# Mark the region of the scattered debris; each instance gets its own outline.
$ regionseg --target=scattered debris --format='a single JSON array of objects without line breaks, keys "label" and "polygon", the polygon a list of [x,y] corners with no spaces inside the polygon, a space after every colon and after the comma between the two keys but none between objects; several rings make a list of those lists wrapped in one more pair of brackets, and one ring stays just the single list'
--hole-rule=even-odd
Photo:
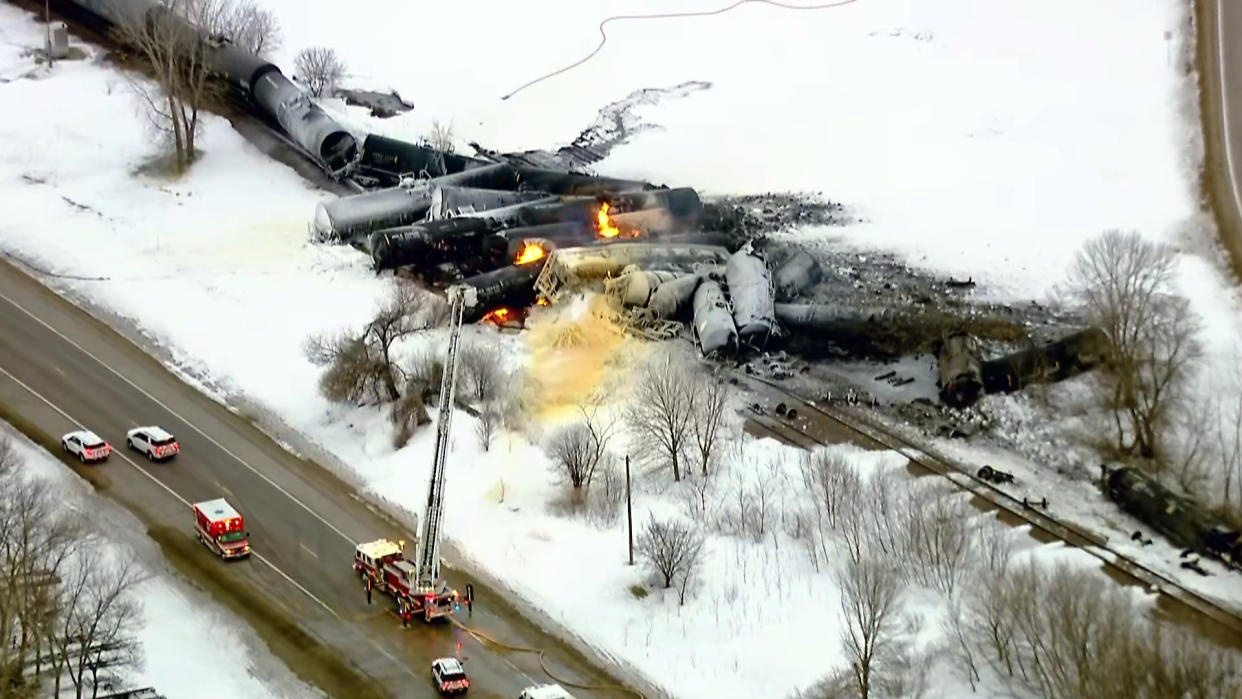
[{"label": "scattered debris", "polygon": [[989,465],[985,465],[977,471],[977,477],[984,480],[997,484],[1015,483],[1014,476],[1010,473],[994,468]]},{"label": "scattered debris", "polygon": [[385,93],[361,89],[337,89],[336,95],[344,99],[347,105],[365,107],[370,109],[370,116],[378,118],[389,118],[412,110],[414,105],[403,100],[395,90]]}]

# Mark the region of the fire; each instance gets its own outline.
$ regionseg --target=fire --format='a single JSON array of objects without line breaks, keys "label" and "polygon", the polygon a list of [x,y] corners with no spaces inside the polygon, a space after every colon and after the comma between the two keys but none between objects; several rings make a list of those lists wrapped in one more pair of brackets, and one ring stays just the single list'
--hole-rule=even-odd
[{"label": "fire", "polygon": [[550,301],[545,297],[541,296],[537,299],[536,304],[538,306],[548,306]]},{"label": "fire", "polygon": [[603,238],[613,238],[619,236],[621,231],[612,222],[608,213],[610,206],[608,202],[602,202],[599,210],[597,214],[597,220],[599,235]]},{"label": "fire", "polygon": [[488,312],[481,320],[481,322],[490,322],[499,325],[503,325],[513,314],[511,310],[505,307],[501,307]]},{"label": "fire", "polygon": [[524,265],[542,259],[545,255],[545,250],[539,244],[528,241],[524,241],[522,249],[518,254],[515,260],[515,265]]}]

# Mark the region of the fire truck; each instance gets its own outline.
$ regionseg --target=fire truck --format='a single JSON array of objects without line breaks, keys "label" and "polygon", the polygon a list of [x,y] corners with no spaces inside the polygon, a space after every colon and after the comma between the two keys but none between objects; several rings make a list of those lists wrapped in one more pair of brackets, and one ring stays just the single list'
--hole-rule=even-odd
[{"label": "fire truck", "polygon": [[460,609],[460,598],[457,590],[449,588],[440,575],[440,528],[443,512],[445,475],[456,378],[459,338],[465,308],[478,304],[476,290],[465,285],[448,288],[450,332],[439,397],[439,409],[433,463],[429,481],[427,507],[422,520],[416,558],[412,561],[404,559],[403,544],[384,539],[361,544],[356,547],[353,565],[367,589],[369,603],[371,590],[377,589],[394,597],[404,626],[415,615],[420,615],[427,621],[450,614]]},{"label": "fire truck", "polygon": [[354,571],[360,574],[364,585],[369,590],[377,590],[391,596],[397,605],[397,610],[404,623],[418,616],[429,622],[433,619],[449,615],[461,608],[458,590],[450,589],[441,580],[439,585],[425,586],[419,584],[417,566],[405,559],[402,543],[382,539],[360,544],[356,547],[354,559]]},{"label": "fire truck", "polygon": [[222,498],[193,504],[196,534],[199,541],[225,560],[247,557],[251,552],[244,520],[238,512]]}]

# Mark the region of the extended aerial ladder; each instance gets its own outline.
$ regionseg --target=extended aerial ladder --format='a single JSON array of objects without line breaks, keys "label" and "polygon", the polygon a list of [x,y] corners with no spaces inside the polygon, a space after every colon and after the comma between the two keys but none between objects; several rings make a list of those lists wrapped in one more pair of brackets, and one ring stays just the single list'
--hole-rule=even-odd
[{"label": "extended aerial ladder", "polygon": [[422,523],[416,560],[417,580],[420,592],[424,594],[436,594],[443,585],[440,576],[440,529],[443,512],[446,462],[449,445],[450,424],[453,410],[457,371],[458,349],[464,310],[476,304],[476,289],[466,286],[455,286],[448,288],[450,333],[439,398],[439,410],[432,468],[429,480],[427,504]]}]

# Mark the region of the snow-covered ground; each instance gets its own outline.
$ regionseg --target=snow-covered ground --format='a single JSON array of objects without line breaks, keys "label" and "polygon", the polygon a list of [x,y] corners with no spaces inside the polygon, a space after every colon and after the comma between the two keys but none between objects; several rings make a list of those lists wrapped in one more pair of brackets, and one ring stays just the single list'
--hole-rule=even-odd
[{"label": "snow-covered ground", "polygon": [[[980,295],[1001,299],[1041,297],[1058,281],[1082,241],[1106,228],[1132,228],[1183,248],[1181,286],[1210,324],[1209,347],[1221,363],[1240,338],[1237,290],[1227,286],[1196,203],[1195,174],[1201,158],[1192,76],[1182,70],[1190,36],[1184,3],[1173,0],[1020,3],[864,0],[832,10],[799,13],[753,4],[713,17],[611,23],[605,48],[587,64],[501,101],[501,94],[587,54],[598,40],[597,23],[608,14],[717,9],[707,0],[521,4],[476,1],[419,5],[386,1],[351,4],[262,0],[279,14],[287,39],[276,61],[292,73],[291,55],[308,44],[330,44],[344,56],[358,87],[397,88],[416,110],[384,122],[332,101],[327,104],[363,129],[409,138],[422,134],[433,118],[453,121],[460,139],[504,150],[566,144],[607,104],[637,89],[705,79],[712,88],[641,110],[642,118],[664,128],[641,133],[597,166],[602,174],[641,177],[715,194],[790,189],[819,191],[858,210],[866,223],[799,233],[906,252],[911,262],[978,281]],[[249,402],[326,452],[374,491],[414,510],[423,496],[432,438],[426,429],[394,453],[387,412],[332,407],[316,393],[317,372],[300,350],[307,334],[363,323],[392,281],[374,278],[363,255],[307,243],[306,224],[321,194],[246,143],[219,118],[205,118],[202,160],[181,180],[170,182],[134,174],[151,152],[132,91],[123,76],[93,60],[64,61],[49,74],[24,54],[42,40],[30,15],[0,4],[0,104],[23,105],[0,118],[0,191],[8,205],[0,226],[0,247],[48,272],[48,284],[134,323],[179,369],[221,397]],[[781,535],[769,545],[713,535],[703,578],[684,608],[658,594],[639,601],[627,590],[645,577],[624,564],[625,530],[552,515],[559,492],[540,449],[523,434],[503,433],[489,453],[478,452],[471,418],[455,420],[446,530],[457,551],[602,650],[631,664],[676,696],[771,696],[804,687],[839,665],[836,585]],[[504,341],[513,363],[547,382],[553,405],[623,367],[605,365],[640,348],[599,333],[586,348],[552,353],[536,331]],[[751,479],[770,462],[787,475],[790,456],[768,441],[737,446],[728,477]],[[677,499],[659,480],[643,486],[636,514],[679,512]],[[893,455],[849,454],[863,468],[892,463]]]},{"label": "snow-covered ground", "polygon": [[169,699],[206,699],[223,696],[251,699],[301,698],[319,696],[318,691],[299,681],[279,660],[272,656],[260,639],[238,619],[164,568],[157,545],[145,537],[143,526],[118,506],[93,494],[89,486],[66,468],[53,456],[31,442],[6,423],[0,421],[0,440],[8,439],[21,459],[26,475],[46,483],[60,493],[62,506],[78,512],[111,551],[121,556],[137,555],[149,576],[132,593],[141,602],[142,620],[137,637],[142,647],[143,667],[128,673],[116,690],[150,687]]}]

